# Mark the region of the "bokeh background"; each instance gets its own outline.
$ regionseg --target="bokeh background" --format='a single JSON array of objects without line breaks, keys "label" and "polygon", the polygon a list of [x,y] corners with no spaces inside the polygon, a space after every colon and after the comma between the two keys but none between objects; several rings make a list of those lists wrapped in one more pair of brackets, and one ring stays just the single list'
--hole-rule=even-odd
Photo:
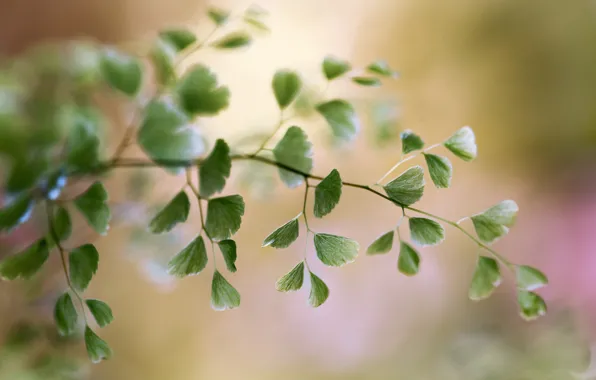
[{"label": "bokeh background", "polygon": [[[237,165],[226,193],[247,193],[247,210],[237,240],[239,247],[238,272],[229,279],[242,293],[242,308],[220,314],[209,307],[210,276],[206,274],[176,282],[164,274],[164,265],[198,230],[197,214],[186,227],[166,237],[154,238],[144,231],[149,215],[179,190],[183,180],[154,171],[116,173],[109,180],[115,217],[110,235],[98,239],[81,227],[81,239],[93,239],[102,255],[100,270],[88,293],[111,304],[117,319],[103,334],[117,354],[111,361],[95,366],[85,365],[84,346],[75,342],[63,348],[76,368],[71,378],[123,380],[254,379],[567,379],[590,368],[590,344],[596,340],[596,23],[596,5],[593,1],[433,0],[262,0],[258,4],[269,11],[270,34],[258,39],[248,51],[228,53],[200,51],[189,62],[209,63],[232,91],[232,107],[218,119],[204,121],[211,141],[220,136],[239,143],[247,136],[271,132],[278,116],[269,83],[275,70],[283,66],[301,71],[313,92],[325,87],[319,64],[328,53],[347,58],[358,67],[382,57],[400,72],[400,78],[379,89],[360,89],[348,83],[333,85],[327,95],[347,97],[357,105],[364,123],[361,139],[348,147],[331,144],[321,119],[307,115],[297,120],[315,143],[315,172],[324,174],[336,167],[349,182],[373,183],[400,158],[399,131],[412,128],[429,143],[442,141],[461,126],[471,125],[476,133],[480,156],[471,164],[454,160],[453,187],[438,191],[429,186],[420,207],[454,220],[480,211],[504,199],[515,199],[521,207],[517,225],[495,248],[513,261],[536,265],[549,275],[551,285],[542,292],[549,305],[549,316],[529,324],[518,318],[513,282],[509,276],[491,299],[477,304],[466,299],[477,248],[456,230],[448,230],[445,244],[422,250],[422,270],[416,278],[405,278],[396,270],[397,250],[382,257],[361,257],[341,270],[312,265],[332,290],[327,304],[315,310],[307,306],[308,289],[286,296],[275,291],[274,282],[300,259],[304,240],[283,251],[259,248],[265,235],[300,212],[303,192],[286,190],[267,167]],[[127,0],[79,1],[3,0],[0,4],[0,53],[11,56],[44,40],[58,40],[86,36],[140,51],[162,26],[186,24],[205,34],[210,30],[202,1]],[[0,379],[37,379],[29,369],[32,363],[11,337],[24,318],[51,324],[52,301],[63,285],[60,270],[34,285],[0,283]],[[400,211],[370,194],[347,188],[338,209],[324,220],[313,220],[314,229],[356,238],[363,248],[396,223]],[[239,11],[251,3],[233,0],[210,4]],[[10,239],[25,239],[36,232],[25,230]],[[116,140],[123,126],[113,126]],[[312,258],[315,249],[309,242],[308,253]]]}]

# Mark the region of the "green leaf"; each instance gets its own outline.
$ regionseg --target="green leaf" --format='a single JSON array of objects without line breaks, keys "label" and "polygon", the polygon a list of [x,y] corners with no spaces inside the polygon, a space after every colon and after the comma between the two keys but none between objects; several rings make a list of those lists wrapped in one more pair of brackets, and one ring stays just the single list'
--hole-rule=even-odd
[{"label": "green leaf", "polygon": [[517,204],[511,200],[505,200],[483,212],[471,217],[476,232],[481,241],[489,244],[495,241],[499,238],[507,234],[509,230],[515,223],[518,210]]},{"label": "green leaf", "polygon": [[206,228],[210,237],[216,240],[223,240],[229,238],[239,230],[241,223],[241,218],[244,214],[245,205],[243,199],[240,195],[233,195],[224,197],[216,198],[209,200],[206,223]]},{"label": "green leaf", "polygon": [[85,291],[98,268],[99,258],[99,254],[96,248],[91,244],[85,244],[71,251],[69,255],[69,268],[70,280],[73,287],[79,291]]},{"label": "green leaf", "polygon": [[230,148],[224,140],[218,138],[211,153],[202,163],[199,168],[199,190],[201,197],[208,198],[214,194],[220,192],[225,188],[226,180],[230,176],[232,163],[230,156]]},{"label": "green leaf", "polygon": [[105,302],[95,299],[86,299],[86,304],[98,325],[102,328],[110,324],[114,319],[111,308]]},{"label": "green leaf", "polygon": [[210,7],[207,12],[209,17],[216,25],[220,26],[226,23],[226,22],[229,18],[230,14],[230,12],[221,9]]},{"label": "green leaf", "polygon": [[523,290],[518,290],[518,304],[520,308],[520,314],[525,320],[530,321],[534,320],[540,317],[545,315],[547,311],[547,305],[542,297],[535,293]]},{"label": "green leaf", "polygon": [[[283,137],[277,144],[273,150],[273,154],[277,162],[288,167],[304,173],[310,173],[313,165],[312,158],[312,144],[308,141],[307,136],[303,130],[297,126],[293,126],[288,129]],[[294,188],[302,184],[304,180],[304,176],[279,167],[280,179],[290,188]]]},{"label": "green leaf", "polygon": [[54,312],[54,317],[55,321],[58,331],[61,336],[67,336],[71,335],[75,332],[77,325],[78,315],[73,303],[72,299],[69,293],[63,293],[58,299],[55,305]]},{"label": "green leaf", "polygon": [[229,105],[230,90],[224,86],[219,86],[216,75],[207,67],[200,64],[192,66],[179,81],[176,91],[179,101],[183,109],[191,115],[209,116],[213,116],[226,109]]},{"label": "green leaf", "polygon": [[328,80],[332,80],[340,77],[351,70],[351,66],[349,62],[332,56],[327,56],[324,60],[322,66],[324,75]]},{"label": "green leaf", "polygon": [[423,195],[425,182],[424,179],[424,171],[422,167],[418,166],[415,166],[408,169],[383,187],[389,197],[395,202],[400,205],[409,206],[415,203],[421,199]]},{"label": "green leaf", "polygon": [[135,58],[117,50],[109,48],[104,50],[101,59],[100,68],[103,76],[107,83],[113,88],[131,97],[136,95],[140,89],[142,82],[142,67],[139,61]]},{"label": "green leaf", "polygon": [[479,256],[477,264],[469,290],[469,297],[471,300],[478,301],[488,298],[500,284],[502,280],[498,262],[492,258],[484,256]]},{"label": "green leaf", "polygon": [[207,253],[203,238],[199,235],[180,252],[169,261],[168,266],[168,274],[181,278],[199,273],[206,267],[208,260]]},{"label": "green leaf", "polygon": [[414,217],[409,219],[409,224],[412,240],[419,245],[422,246],[436,245],[441,243],[445,237],[445,231],[441,224],[431,219]]},{"label": "green leaf", "polygon": [[382,83],[378,78],[372,77],[358,76],[352,77],[353,82],[362,86],[371,87],[378,87],[382,85]]},{"label": "green leaf", "polygon": [[286,292],[297,291],[302,287],[304,278],[304,262],[299,262],[290,272],[279,278],[276,284],[276,290],[282,292]]},{"label": "green leaf", "polygon": [[0,210],[0,232],[8,232],[19,225],[25,223],[29,218],[33,210],[34,202],[32,198],[28,195],[18,197]]},{"label": "green leaf", "polygon": [[108,198],[108,194],[105,188],[101,182],[95,182],[81,195],[74,200],[75,207],[79,210],[92,228],[98,233],[102,235],[106,234],[109,228],[109,222],[111,218],[110,210],[107,204]]},{"label": "green leaf", "polygon": [[443,145],[448,149],[455,155],[465,161],[472,161],[477,155],[477,148],[475,140],[475,136],[473,130],[467,126],[460,129],[447,140]]},{"label": "green leaf", "polygon": [[160,37],[156,41],[149,54],[149,56],[153,64],[157,81],[161,86],[167,86],[175,82],[176,78],[176,69],[175,71],[176,58],[178,50],[176,46],[164,39]]},{"label": "green leaf", "polygon": [[49,252],[46,240],[42,239],[34,243],[20,253],[6,257],[0,261],[0,277],[6,280],[24,279],[28,279],[38,272],[47,260],[49,255]]},{"label": "green leaf", "polygon": [[314,243],[318,258],[326,265],[339,267],[345,264],[355,261],[358,254],[359,244],[355,241],[344,237],[328,234],[314,234]]},{"label": "green leaf", "polygon": [[404,155],[423,148],[424,146],[424,141],[417,135],[410,130],[406,130],[400,134],[400,136],[402,143],[402,152]]},{"label": "green leaf", "polygon": [[298,216],[278,228],[268,236],[267,236],[263,242],[262,247],[270,246],[274,248],[287,248],[298,238],[299,234],[299,229]]},{"label": "green leaf", "polygon": [[108,344],[98,336],[91,330],[89,326],[86,326],[84,335],[86,347],[90,360],[94,363],[98,363],[102,361],[110,359],[112,355],[112,351]]},{"label": "green leaf", "polygon": [[392,249],[394,237],[394,231],[390,231],[378,237],[368,248],[366,254],[368,255],[383,254],[388,253]]},{"label": "green leaf", "polygon": [[386,61],[382,60],[377,60],[369,65],[367,68],[368,72],[388,77],[397,77],[397,73],[391,69]]},{"label": "green leaf", "polygon": [[542,288],[548,284],[548,279],[546,275],[537,269],[533,267],[524,265],[516,266],[516,276],[517,284],[518,288],[528,291],[533,291]]},{"label": "green leaf", "polygon": [[98,135],[102,121],[102,117],[95,109],[78,107],[71,109],[68,115],[69,121],[72,125],[68,134],[66,148],[67,150],[66,163],[69,168],[79,171],[87,171],[96,166],[99,162],[99,155],[100,141]]},{"label": "green leaf", "polygon": [[404,242],[400,242],[400,251],[398,259],[398,270],[403,274],[407,276],[411,276],[416,275],[419,271],[420,258],[418,252],[411,246]]},{"label": "green leaf", "polygon": [[321,181],[316,187],[315,192],[314,213],[315,217],[320,218],[330,213],[336,206],[339,202],[342,192],[342,181],[339,172],[335,169],[333,169],[330,174]]},{"label": "green leaf", "polygon": [[452,166],[450,161],[446,157],[430,154],[424,154],[426,163],[428,167],[431,178],[433,182],[437,188],[446,188],[450,187],[452,175]]},{"label": "green leaf", "polygon": [[47,178],[42,181],[42,188],[44,192],[46,197],[51,200],[56,200],[60,195],[67,182],[67,177],[63,169],[52,172]]},{"label": "green leaf", "polygon": [[185,49],[196,42],[197,39],[194,33],[187,29],[177,28],[179,29],[167,29],[159,33],[159,38],[175,47],[177,52],[181,51]]},{"label": "green leaf", "polygon": [[280,109],[284,109],[294,101],[300,91],[302,85],[300,77],[296,72],[287,70],[280,70],[275,73],[272,83],[272,86],[274,94]]},{"label": "green leaf", "polygon": [[317,111],[324,117],[331,128],[335,137],[345,141],[350,141],[354,139],[360,128],[359,124],[360,124],[354,108],[351,104],[344,100],[340,99],[336,99],[324,103],[318,104],[316,107]]},{"label": "green leaf", "polygon": [[228,270],[233,273],[237,271],[235,263],[237,258],[237,247],[235,241],[229,239],[218,242],[218,245],[223,256]]},{"label": "green leaf", "polygon": [[219,49],[232,49],[239,48],[250,45],[252,41],[251,36],[245,32],[240,31],[238,32],[233,32],[213,42],[211,45],[212,46]]},{"label": "green leaf", "polygon": [[246,15],[244,17],[243,16],[244,22],[258,30],[264,32],[270,32],[270,28],[261,20],[257,18],[250,15]]},{"label": "green leaf", "polygon": [[240,306],[241,297],[237,290],[216,270],[214,273],[212,283],[211,304],[213,309],[217,311],[222,311],[235,308]]},{"label": "green leaf", "polygon": [[36,185],[47,170],[48,168],[48,159],[43,155],[36,155],[27,155],[24,157],[20,157],[14,161],[13,165],[5,185],[5,191],[11,194],[18,193],[30,189]]},{"label": "green leaf", "polygon": [[310,275],[311,283],[311,289],[309,297],[309,304],[315,308],[320,306],[328,299],[329,295],[329,289],[322,279],[321,279],[313,273],[309,271]]},{"label": "green leaf", "polygon": [[187,195],[184,191],[180,191],[151,221],[149,227],[150,232],[157,234],[171,231],[177,224],[186,222],[190,209],[190,202]]},{"label": "green leaf", "polygon": [[54,219],[53,223],[55,232],[59,240],[62,241],[67,240],[71,236],[72,232],[72,224],[71,220],[70,215],[66,208],[59,206],[56,210],[54,214]]}]

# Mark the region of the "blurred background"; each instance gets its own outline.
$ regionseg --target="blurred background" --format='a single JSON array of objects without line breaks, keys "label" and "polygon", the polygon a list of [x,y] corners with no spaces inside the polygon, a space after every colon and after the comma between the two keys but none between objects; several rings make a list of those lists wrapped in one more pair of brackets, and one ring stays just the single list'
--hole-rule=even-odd
[{"label": "blurred background", "polygon": [[[196,233],[197,215],[182,229],[158,239],[146,233],[145,220],[179,189],[184,180],[155,171],[130,171],[113,174],[109,180],[114,218],[109,236],[98,239],[81,227],[81,239],[93,239],[102,256],[99,272],[88,293],[110,303],[117,319],[102,334],[115,350],[114,359],[95,366],[88,365],[81,341],[51,343],[57,355],[39,356],[40,347],[22,344],[41,333],[53,338],[52,309],[56,295],[64,288],[62,273],[58,269],[32,284],[0,283],[0,379],[173,379],[393,379],[569,379],[589,369],[591,344],[596,338],[596,4],[592,1],[432,0],[262,0],[258,4],[269,11],[271,34],[259,39],[246,51],[228,53],[200,51],[187,62],[206,62],[232,90],[231,107],[219,118],[203,121],[211,141],[220,136],[238,143],[248,136],[271,132],[278,116],[269,83],[276,69],[284,67],[300,70],[312,91],[321,91],[325,85],[319,65],[327,53],[346,58],[358,67],[382,57],[401,73],[399,79],[379,89],[362,89],[345,82],[332,85],[326,94],[346,97],[356,105],[364,121],[360,140],[349,146],[332,144],[321,119],[307,113],[295,122],[306,129],[315,145],[315,173],[327,174],[334,167],[350,182],[373,183],[400,158],[399,131],[412,128],[429,143],[440,142],[465,124],[474,127],[480,154],[472,164],[454,160],[453,187],[438,191],[430,185],[419,207],[453,220],[481,211],[503,199],[515,199],[521,208],[517,225],[495,248],[512,261],[537,266],[549,276],[550,284],[542,293],[549,304],[549,316],[528,324],[518,316],[513,280],[509,276],[489,301],[469,302],[467,292],[475,264],[476,246],[455,230],[447,229],[447,241],[439,247],[422,249],[421,275],[407,279],[396,270],[397,250],[381,257],[364,257],[364,248],[398,221],[400,211],[368,193],[346,188],[336,211],[324,220],[313,220],[314,229],[357,239],[363,248],[358,261],[339,270],[315,263],[312,269],[328,283],[332,294],[326,304],[316,310],[307,306],[308,289],[290,295],[277,293],[273,284],[301,258],[304,240],[285,250],[261,249],[262,238],[300,212],[303,190],[289,190],[279,183],[275,170],[256,165],[235,165],[228,193],[246,193],[247,209],[237,240],[239,246],[238,273],[228,279],[243,295],[240,309],[218,314],[209,305],[211,276],[204,274],[176,282],[165,274],[165,263]],[[3,0],[0,6],[0,54],[13,56],[41,42],[87,37],[141,51],[162,26],[186,24],[205,36],[211,28],[204,14],[208,5],[240,11],[251,4],[245,1],[90,0],[80,1]],[[6,248],[36,233],[33,225],[0,242]],[[59,367],[69,375],[49,375],[38,368]],[[314,247],[309,243],[308,256],[314,257]],[[115,142],[122,126],[115,125]]]}]

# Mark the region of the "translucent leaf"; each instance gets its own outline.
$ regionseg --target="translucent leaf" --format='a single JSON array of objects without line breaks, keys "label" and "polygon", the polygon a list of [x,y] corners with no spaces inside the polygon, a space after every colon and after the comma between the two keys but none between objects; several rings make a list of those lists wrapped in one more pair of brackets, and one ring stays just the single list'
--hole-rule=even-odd
[{"label": "translucent leaf", "polygon": [[90,359],[93,363],[98,363],[104,360],[110,359],[112,355],[112,351],[108,344],[98,336],[87,326],[86,326],[84,335],[87,352]]},{"label": "translucent leaf", "polygon": [[415,166],[408,169],[383,187],[389,197],[395,202],[400,205],[409,206],[415,203],[422,198],[424,190],[425,181],[424,180],[424,171],[422,167],[418,166]]},{"label": "translucent leaf", "polygon": [[186,222],[190,209],[190,202],[187,195],[184,191],[180,191],[151,221],[149,227],[150,232],[157,234],[171,231],[177,224]]},{"label": "translucent leaf", "polygon": [[138,92],[142,83],[142,68],[140,63],[137,59],[122,52],[110,48],[105,50],[102,55],[100,66],[102,74],[107,83],[113,88],[129,96],[135,96]]},{"label": "translucent leaf", "polygon": [[175,66],[176,62],[176,58],[178,50],[176,46],[162,38],[158,38],[155,43],[149,54],[149,56],[153,64],[157,81],[161,86],[167,86],[175,82],[176,78]]},{"label": "translucent leaf", "polygon": [[222,311],[235,308],[240,306],[241,297],[237,290],[216,270],[214,273],[212,283],[211,304],[213,309],[217,311]]},{"label": "translucent leaf", "polygon": [[378,60],[368,65],[367,70],[368,72],[388,77],[397,77],[397,73],[391,69],[386,61],[382,60]]},{"label": "translucent leaf", "polygon": [[315,217],[320,218],[330,213],[336,206],[339,202],[342,192],[342,181],[339,172],[335,169],[333,169],[330,174],[321,181],[316,187],[315,192],[314,213]]},{"label": "translucent leaf", "polygon": [[17,226],[27,221],[32,213],[34,202],[32,198],[28,195],[24,195],[17,198],[0,210],[0,232],[8,232]]},{"label": "translucent leaf", "polygon": [[298,238],[299,234],[299,225],[297,217],[296,217],[277,229],[268,236],[266,238],[263,242],[262,247],[270,246],[274,248],[287,248]]},{"label": "translucent leaf", "polygon": [[228,270],[233,273],[237,271],[235,263],[237,258],[237,247],[235,241],[227,239],[229,240],[224,240],[219,242],[218,245],[223,256]]},{"label": "translucent leaf", "polygon": [[191,115],[209,116],[213,116],[226,109],[229,105],[229,101],[230,93],[227,87],[218,85],[217,78],[215,74],[207,67],[200,64],[192,66],[184,75],[180,80],[176,89],[176,93],[183,109]]},{"label": "translucent leaf", "polygon": [[439,223],[433,220],[425,218],[409,218],[409,224],[412,240],[420,246],[437,245],[443,241],[445,237],[445,230]]},{"label": "translucent leaf", "polygon": [[345,141],[350,141],[354,139],[360,128],[359,121],[354,108],[351,104],[344,100],[340,99],[336,99],[324,103],[318,104],[316,108],[319,113],[324,117],[331,128],[335,137]]},{"label": "translucent leaf", "polygon": [[405,275],[410,276],[416,275],[419,271],[420,258],[416,250],[411,246],[404,242],[400,242],[400,251],[398,259],[398,269],[401,273]]},{"label": "translucent leaf", "polygon": [[500,284],[502,279],[498,262],[492,258],[484,256],[479,256],[477,264],[469,290],[469,297],[471,300],[478,301],[488,298]]},{"label": "translucent leaf", "polygon": [[274,94],[280,109],[284,109],[294,101],[300,91],[302,85],[300,77],[296,72],[287,70],[280,70],[275,73],[272,83],[272,86]]},{"label": "translucent leaf", "polygon": [[489,244],[508,233],[510,227],[514,226],[518,210],[517,204],[511,200],[505,200],[483,212],[471,217],[476,232],[481,241]]},{"label": "translucent leaf", "polygon": [[351,70],[351,66],[349,62],[332,56],[328,56],[324,59],[322,67],[324,75],[328,80],[332,80],[340,77]]},{"label": "translucent leaf", "polygon": [[323,280],[321,279],[313,273],[309,272],[310,273],[311,287],[309,298],[309,304],[315,308],[320,306],[328,299],[329,295],[329,289]]},{"label": "translucent leaf", "polygon": [[424,154],[425,159],[431,178],[433,182],[437,188],[446,188],[450,187],[452,175],[452,166],[450,161],[446,157],[430,154]]},{"label": "translucent leaf", "polygon": [[382,85],[382,83],[378,78],[372,77],[357,76],[355,77],[351,77],[353,82],[362,86],[371,87],[378,87]]},{"label": "translucent leaf", "polygon": [[168,29],[159,33],[160,40],[161,39],[175,47],[176,51],[178,52],[185,49],[196,42],[197,39],[194,33],[187,29],[177,28],[179,29]]},{"label": "translucent leaf", "polygon": [[71,297],[69,293],[63,293],[58,299],[55,305],[54,312],[54,317],[55,321],[58,331],[61,336],[67,336],[71,335],[76,331],[78,316],[77,312],[75,308]]},{"label": "translucent leaf", "polygon": [[466,161],[472,161],[477,155],[477,148],[475,140],[475,136],[473,130],[467,126],[460,129],[445,142],[444,145],[449,150],[458,157]]},{"label": "translucent leaf", "polygon": [[230,176],[232,163],[230,157],[230,148],[224,140],[218,138],[211,153],[202,163],[199,168],[199,191],[202,197],[208,198],[214,194],[220,192],[225,188],[226,180]]},{"label": "translucent leaf", "polygon": [[114,319],[111,308],[105,302],[95,299],[88,299],[85,301],[90,312],[93,316],[97,324],[102,328],[110,324]]},{"label": "translucent leaf", "polygon": [[405,154],[411,153],[411,152],[422,149],[424,146],[424,141],[417,135],[410,130],[406,130],[400,134],[400,136],[402,143],[402,153]]},{"label": "translucent leaf", "polygon": [[205,267],[208,261],[207,253],[203,238],[199,235],[180,252],[169,261],[168,266],[168,273],[180,278],[200,273]]},{"label": "translucent leaf", "polygon": [[317,253],[317,257],[326,265],[339,267],[345,264],[355,261],[358,254],[359,246],[357,242],[348,238],[329,234],[314,234],[314,240],[315,248]]},{"label": "translucent leaf", "polygon": [[252,41],[251,37],[248,33],[244,32],[233,32],[213,42],[211,45],[212,46],[219,49],[233,49],[242,47],[250,45]]},{"label": "translucent leaf", "polygon": [[270,32],[270,29],[263,21],[249,15],[245,15],[243,19],[247,24],[260,31],[265,32]]},{"label": "translucent leaf", "polygon": [[98,233],[102,235],[106,234],[109,228],[109,222],[111,218],[110,210],[107,204],[108,198],[108,194],[105,188],[101,182],[95,182],[81,195],[74,200],[74,204],[84,217],[92,228]]},{"label": "translucent leaf", "polygon": [[23,279],[29,279],[39,271],[48,258],[49,252],[46,240],[43,239],[33,244],[20,253],[3,258],[0,262],[0,277],[6,280]]},{"label": "translucent leaf", "polygon": [[241,218],[244,214],[245,205],[243,199],[240,195],[233,195],[224,197],[216,198],[209,200],[207,213],[206,228],[210,237],[216,240],[223,240],[229,238],[239,230],[241,223]]},{"label": "translucent leaf", "polygon": [[[312,144],[308,141],[307,136],[303,130],[297,126],[293,126],[288,129],[283,137],[277,144],[273,150],[273,154],[277,162],[288,167],[304,173],[310,173],[313,164],[312,157]],[[290,188],[294,188],[302,184],[304,180],[304,176],[279,167],[280,179]]]},{"label": "translucent leaf", "polygon": [[226,23],[226,22],[229,18],[230,14],[229,12],[221,9],[215,8],[211,7],[213,8],[208,9],[208,13],[207,11],[209,17],[216,25],[220,26]]},{"label": "translucent leaf", "polygon": [[520,314],[525,320],[530,321],[534,320],[540,317],[545,315],[547,311],[547,306],[543,298],[537,294],[529,291],[522,290],[518,290],[518,304],[520,308]]},{"label": "translucent leaf", "polygon": [[54,214],[54,219],[53,221],[54,229],[59,240],[62,241],[67,240],[71,236],[72,232],[72,224],[70,215],[66,208],[59,206],[56,210]]},{"label": "translucent leaf", "polygon": [[390,231],[378,237],[368,248],[367,251],[367,255],[383,254],[387,253],[392,249],[394,237],[394,231]]},{"label": "translucent leaf", "polygon": [[86,244],[71,251],[69,255],[69,273],[72,286],[79,291],[85,291],[98,268],[99,258],[99,254],[96,248],[91,244]]},{"label": "translucent leaf", "polygon": [[276,286],[276,290],[282,292],[286,292],[297,291],[302,287],[304,278],[304,262],[300,262],[288,273],[283,276],[277,281]]},{"label": "translucent leaf", "polygon": [[533,267],[524,265],[520,265],[516,267],[516,276],[517,284],[518,288],[528,291],[533,291],[542,288],[548,284],[548,279],[546,275],[537,269]]}]

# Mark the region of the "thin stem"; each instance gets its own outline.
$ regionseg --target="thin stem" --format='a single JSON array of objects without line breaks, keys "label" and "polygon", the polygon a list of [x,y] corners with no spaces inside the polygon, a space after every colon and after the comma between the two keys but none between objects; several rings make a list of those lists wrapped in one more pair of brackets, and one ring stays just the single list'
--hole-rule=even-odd
[{"label": "thin stem", "polygon": [[308,197],[309,190],[310,186],[308,181],[308,177],[304,176],[305,183],[305,187],[303,204],[302,213],[305,225],[307,229],[307,232],[313,232],[310,228],[308,223],[306,210]]},{"label": "thin stem", "polygon": [[203,198],[200,195],[200,193],[196,187],[192,182],[192,174],[190,168],[187,168],[185,172],[186,172],[186,184],[191,190],[197,198],[198,205],[201,224],[201,230],[205,235],[210,242],[211,243],[212,255],[215,269],[217,269],[215,251],[215,244],[213,240],[209,234],[205,226],[205,221],[202,203]]},{"label": "thin stem", "polygon": [[255,156],[265,149],[267,145],[273,138],[282,127],[284,124],[286,120],[284,120],[283,115],[283,109],[280,113],[279,120],[275,128],[268,138],[265,139],[259,147],[253,154]]},{"label": "thin stem", "polygon": [[404,158],[403,155],[400,160],[376,182],[375,185],[380,185],[382,181],[386,178],[402,164],[415,158],[421,153],[424,153],[429,151],[441,145],[442,144],[434,144],[425,149],[421,152],[417,152],[411,155]]}]

